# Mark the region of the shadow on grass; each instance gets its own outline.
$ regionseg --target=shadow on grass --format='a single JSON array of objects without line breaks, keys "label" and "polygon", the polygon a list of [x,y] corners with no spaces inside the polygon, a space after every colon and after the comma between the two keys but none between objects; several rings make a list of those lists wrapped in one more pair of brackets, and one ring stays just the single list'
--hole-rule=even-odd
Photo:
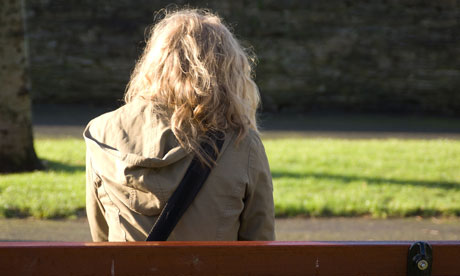
[{"label": "shadow on grass", "polygon": [[2,217],[7,218],[23,218],[30,217],[31,215],[30,211],[31,210],[27,209],[22,210],[16,207],[10,207],[8,208],[0,208],[0,213]]},{"label": "shadow on grass", "polygon": [[280,171],[272,171],[272,177],[275,178],[287,177],[292,178],[315,178],[322,179],[337,180],[346,183],[354,181],[363,181],[369,184],[381,184],[385,183],[397,185],[409,185],[417,187],[438,188],[449,190],[460,190],[460,182],[440,181],[412,180],[393,179],[387,178],[383,178],[360,176],[337,175],[322,173],[300,173]]},{"label": "shadow on grass", "polygon": [[71,173],[80,172],[84,172],[85,170],[85,166],[81,165],[71,165],[64,163],[49,160],[43,159],[41,159],[41,160],[45,166],[45,170],[49,171],[60,172],[66,172]]},{"label": "shadow on grass", "polygon": [[56,220],[72,218],[86,218],[86,208],[82,207],[80,208],[76,208],[72,210],[57,210],[53,212],[49,213],[42,213],[34,216],[30,208],[7,207],[9,208],[0,207],[0,218],[29,218],[33,217],[39,219],[52,219]]},{"label": "shadow on grass", "polygon": [[275,214],[277,218],[283,218],[296,216],[307,217],[368,217],[370,216],[376,218],[396,218],[413,217],[415,216],[427,218],[444,216],[447,217],[460,215],[460,209],[441,210],[433,208],[417,207],[410,210],[400,211],[396,211],[383,207],[377,210],[372,211],[370,210],[344,210],[346,209],[334,210],[326,206],[317,210],[306,210],[305,208],[294,206],[289,206],[283,207],[275,206]]}]

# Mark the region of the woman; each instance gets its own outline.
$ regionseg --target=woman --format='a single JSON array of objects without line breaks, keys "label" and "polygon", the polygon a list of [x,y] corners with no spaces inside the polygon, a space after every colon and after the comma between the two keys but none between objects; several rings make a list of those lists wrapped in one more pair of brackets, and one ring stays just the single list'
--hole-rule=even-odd
[{"label": "woman", "polygon": [[[168,14],[152,28],[146,47],[132,74],[125,96],[126,105],[114,111],[101,115],[90,122],[84,132],[87,149],[87,213],[93,241],[141,241],[145,239],[167,200],[178,186],[194,155],[206,166],[214,165],[210,174],[197,196],[175,227],[168,240],[274,240],[274,212],[271,176],[264,148],[258,134],[256,122],[256,112],[259,102],[258,88],[251,78],[251,67],[248,57],[232,34],[215,14],[199,10],[183,10]],[[215,162],[203,152],[202,143],[216,144],[206,136],[210,132],[220,132],[225,134],[225,141]]]}]

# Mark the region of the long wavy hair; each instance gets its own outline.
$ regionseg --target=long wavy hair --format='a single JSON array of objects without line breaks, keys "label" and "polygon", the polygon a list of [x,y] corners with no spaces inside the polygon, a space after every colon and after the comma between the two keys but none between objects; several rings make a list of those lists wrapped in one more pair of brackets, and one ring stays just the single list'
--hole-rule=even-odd
[{"label": "long wavy hair", "polygon": [[128,103],[137,98],[152,101],[155,113],[165,115],[170,122],[172,131],[182,147],[196,154],[203,163],[209,165],[213,162],[203,150],[200,144],[204,142],[211,143],[215,149],[215,143],[205,135],[211,132],[229,133],[230,129],[237,133],[237,141],[241,141],[251,128],[257,132],[256,111],[260,101],[258,89],[253,79],[254,56],[246,49],[244,49],[218,16],[208,11],[193,9],[187,9],[171,12],[164,11],[164,17],[150,29],[143,54],[136,65],[126,89],[125,100]]}]

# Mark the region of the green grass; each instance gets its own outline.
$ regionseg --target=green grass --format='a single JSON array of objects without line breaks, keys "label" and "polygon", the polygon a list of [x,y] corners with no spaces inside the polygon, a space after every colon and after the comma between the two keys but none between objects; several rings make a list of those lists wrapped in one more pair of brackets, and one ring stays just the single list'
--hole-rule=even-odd
[{"label": "green grass", "polygon": [[[349,216],[402,217],[419,215],[424,216],[460,216],[460,141],[448,140],[354,140],[332,139],[269,139],[264,141],[273,176],[276,213],[280,216],[304,215],[309,216]],[[85,150],[84,141],[77,139],[37,139],[35,145],[38,156],[47,162],[49,171],[0,175],[0,217],[32,216],[40,218],[75,217],[84,210],[85,198]]]},{"label": "green grass", "polygon": [[404,217],[409,216],[447,216],[460,215],[460,141],[446,140],[351,140],[329,139],[285,139],[283,140],[268,140],[264,141],[272,170],[276,211],[277,215],[340,216]]},{"label": "green grass", "polygon": [[48,170],[25,173],[6,174],[0,175],[0,216],[7,217],[14,217],[31,216],[39,218],[74,217],[84,209],[85,203],[85,147],[84,142],[80,139],[40,139],[35,141],[35,148],[38,156],[47,164]]}]

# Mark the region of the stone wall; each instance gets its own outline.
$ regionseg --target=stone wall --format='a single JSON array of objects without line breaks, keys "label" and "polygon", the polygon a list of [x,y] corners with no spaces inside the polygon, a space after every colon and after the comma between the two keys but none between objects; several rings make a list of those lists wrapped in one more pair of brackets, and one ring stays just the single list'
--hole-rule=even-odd
[{"label": "stone wall", "polygon": [[[244,45],[252,45],[258,57],[257,79],[263,98],[265,111],[303,111],[333,109],[360,111],[421,112],[460,115],[460,1],[456,0],[386,0],[376,1],[338,0],[258,0],[221,1],[175,1],[180,6],[187,3],[192,6],[207,7],[217,11],[232,27]],[[38,102],[81,102],[110,103],[122,98],[123,92],[136,59],[142,50],[145,27],[153,22],[154,12],[168,5],[169,1],[137,0],[97,0],[28,0],[28,31],[31,49],[31,64],[34,100]]]}]

